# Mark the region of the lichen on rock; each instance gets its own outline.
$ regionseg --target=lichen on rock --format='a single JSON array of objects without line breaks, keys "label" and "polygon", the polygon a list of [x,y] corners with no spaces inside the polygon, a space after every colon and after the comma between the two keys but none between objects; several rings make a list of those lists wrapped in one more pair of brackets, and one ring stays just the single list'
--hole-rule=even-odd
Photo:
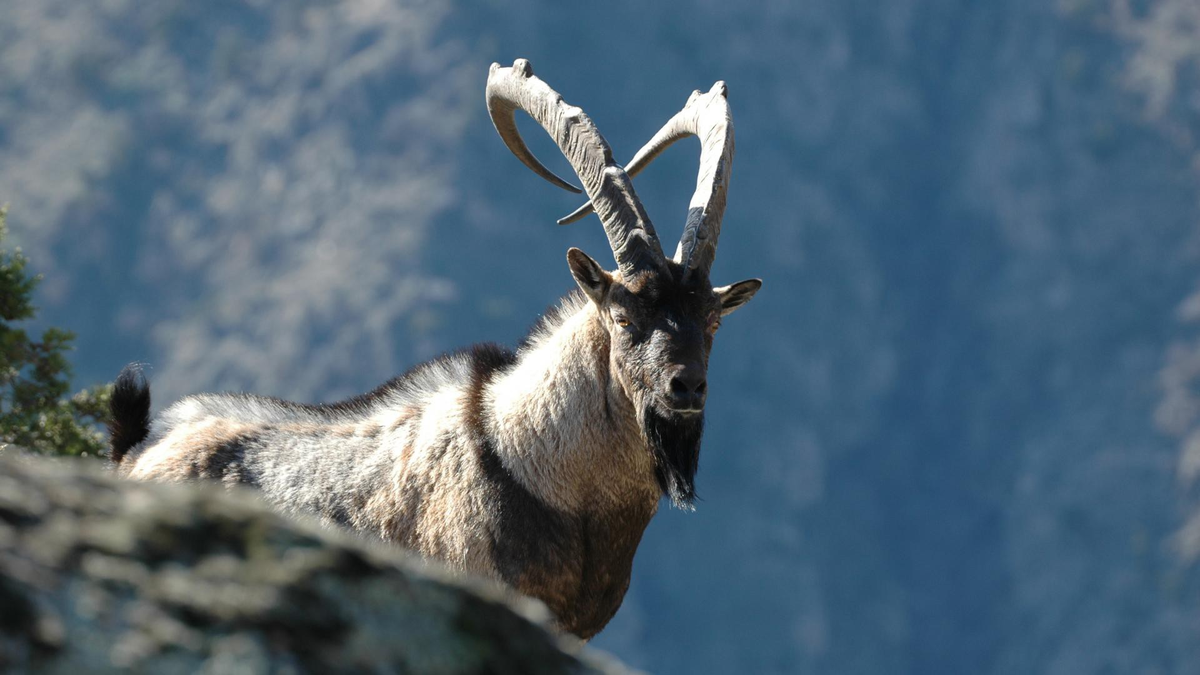
[{"label": "lichen on rock", "polygon": [[227,492],[217,486],[137,483],[116,478],[89,462],[0,456],[0,671],[68,673],[108,671],[258,673],[274,672],[537,673],[625,672],[618,664],[550,631],[545,607],[485,582],[463,579],[392,549],[301,519],[288,519],[272,511],[249,492]]}]

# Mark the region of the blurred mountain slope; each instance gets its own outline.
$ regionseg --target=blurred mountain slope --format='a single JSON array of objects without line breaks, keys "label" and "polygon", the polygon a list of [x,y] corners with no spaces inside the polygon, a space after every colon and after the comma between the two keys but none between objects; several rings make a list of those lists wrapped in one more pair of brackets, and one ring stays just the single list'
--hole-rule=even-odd
[{"label": "blurred mountain slope", "polygon": [[[0,198],[11,202],[10,223],[46,276],[45,321],[79,332],[78,373],[104,380],[130,359],[150,362],[158,405],[191,390],[244,389],[313,401],[367,389],[417,360],[480,338],[512,342],[570,282],[562,256],[574,244],[605,260],[606,243],[594,219],[561,229],[551,222],[578,203],[524,170],[495,137],[480,101],[488,63],[523,56],[569,101],[588,110],[621,158],[627,158],[696,90],[726,79],[737,119],[738,153],[715,281],[763,276],[765,290],[723,328],[714,351],[699,512],[661,514],[645,537],[626,604],[597,644],[652,672],[1187,672],[1199,657],[1196,569],[1173,542],[1195,500],[1176,473],[1180,441],[1154,417],[1170,394],[1162,381],[1194,337],[1178,316],[1197,279],[1196,60],[1189,0],[1136,3],[1089,1],[983,3],[901,0],[883,5],[863,2],[634,4],[242,3],[7,2],[0,30]],[[695,176],[695,142],[662,157],[636,183],[664,239],[678,234]],[[568,170],[541,132],[528,134],[534,150],[560,172]]]}]

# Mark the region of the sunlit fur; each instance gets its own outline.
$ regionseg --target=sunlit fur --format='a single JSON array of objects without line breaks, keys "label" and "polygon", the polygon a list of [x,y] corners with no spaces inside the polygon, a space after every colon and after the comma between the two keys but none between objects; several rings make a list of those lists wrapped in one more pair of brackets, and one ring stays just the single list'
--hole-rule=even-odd
[{"label": "sunlit fur", "polygon": [[179,401],[153,420],[147,439],[130,450],[121,467],[130,477],[176,480],[203,478],[254,485],[283,510],[315,513],[329,521],[374,534],[464,570],[496,578],[546,602],[565,629],[586,638],[598,632],[615,612],[628,585],[633,554],[661,495],[647,441],[628,397],[608,374],[608,335],[593,305],[576,293],[568,296],[516,354],[486,345],[425,364],[364,397],[332,406],[309,406],[249,395],[195,395]]}]

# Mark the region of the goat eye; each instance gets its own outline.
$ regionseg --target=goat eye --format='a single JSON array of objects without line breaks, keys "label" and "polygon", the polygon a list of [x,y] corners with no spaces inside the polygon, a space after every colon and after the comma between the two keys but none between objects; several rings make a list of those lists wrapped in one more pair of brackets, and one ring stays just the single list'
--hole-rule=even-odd
[{"label": "goat eye", "polygon": [[622,328],[627,329],[633,327],[633,323],[623,314],[619,314],[614,312],[612,316],[615,323]]},{"label": "goat eye", "polygon": [[711,332],[715,332],[719,328],[721,324],[720,317],[719,313],[714,313],[709,317],[707,329]]}]

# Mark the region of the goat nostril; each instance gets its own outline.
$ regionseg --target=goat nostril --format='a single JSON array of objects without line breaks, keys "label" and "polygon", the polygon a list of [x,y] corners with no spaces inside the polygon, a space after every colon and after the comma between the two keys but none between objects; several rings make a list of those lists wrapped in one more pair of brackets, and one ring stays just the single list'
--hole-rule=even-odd
[{"label": "goat nostril", "polygon": [[680,378],[676,377],[671,379],[670,384],[670,388],[673,395],[680,396],[684,395],[688,393],[688,388]]},{"label": "goat nostril", "polygon": [[685,373],[670,379],[670,390],[672,397],[682,402],[686,400],[690,401],[689,405],[698,402],[692,399],[697,399],[702,400],[705,394],[706,388],[706,380],[702,377],[689,376],[689,374]]}]

